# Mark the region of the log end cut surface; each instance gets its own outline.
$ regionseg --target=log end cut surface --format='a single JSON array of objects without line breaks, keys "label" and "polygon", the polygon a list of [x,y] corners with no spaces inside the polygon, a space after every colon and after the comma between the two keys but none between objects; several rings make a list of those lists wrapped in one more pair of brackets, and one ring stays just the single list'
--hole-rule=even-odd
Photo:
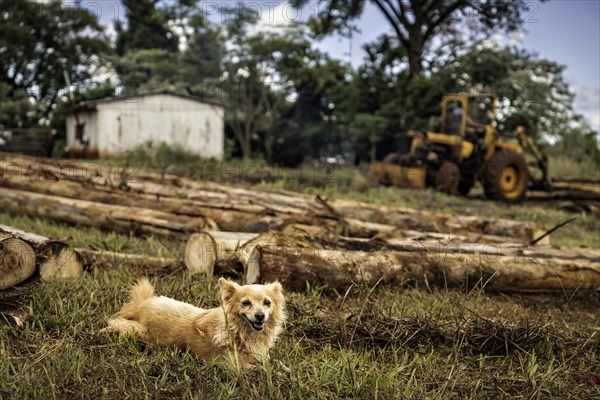
[{"label": "log end cut surface", "polygon": [[9,288],[24,281],[35,273],[36,266],[36,259],[33,247],[25,241],[17,238],[10,237],[0,240],[0,290]]}]

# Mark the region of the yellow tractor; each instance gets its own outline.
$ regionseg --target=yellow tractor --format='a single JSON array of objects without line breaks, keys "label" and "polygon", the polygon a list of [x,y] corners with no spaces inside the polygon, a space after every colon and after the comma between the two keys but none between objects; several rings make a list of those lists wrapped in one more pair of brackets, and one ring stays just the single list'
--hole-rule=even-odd
[{"label": "yellow tractor", "polygon": [[513,134],[500,133],[496,128],[496,96],[488,93],[458,93],[444,96],[441,107],[441,132],[409,131],[405,137],[406,142],[402,151],[387,155],[383,160],[372,164],[369,173],[370,179],[388,185],[423,188],[427,186],[433,186],[451,195],[458,193],[467,195],[476,181],[481,180],[487,198],[509,202],[518,202],[524,199],[528,188],[533,187],[537,189],[549,190],[551,185],[548,175],[548,160],[546,155],[539,152],[523,127],[518,127]]}]

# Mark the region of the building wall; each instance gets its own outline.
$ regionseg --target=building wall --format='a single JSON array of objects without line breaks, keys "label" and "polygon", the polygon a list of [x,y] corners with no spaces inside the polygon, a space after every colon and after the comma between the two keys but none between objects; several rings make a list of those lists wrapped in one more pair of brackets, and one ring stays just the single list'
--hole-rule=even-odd
[{"label": "building wall", "polygon": [[[118,154],[149,142],[155,145],[164,142],[170,145],[179,145],[188,151],[206,158],[222,159],[224,148],[224,111],[222,107],[202,103],[192,100],[164,94],[157,94],[111,102],[97,104],[95,113],[96,117],[95,126],[90,146],[94,145],[98,149],[100,156],[108,156]],[[74,122],[71,122],[72,128],[72,144],[74,140]],[[69,133],[69,121],[67,127]]]},{"label": "building wall", "polygon": [[[87,149],[88,155],[94,156],[98,156],[97,126],[98,116],[95,111],[81,111],[79,114],[79,119],[80,123],[85,123],[85,132],[89,140],[89,144]],[[75,138],[76,132],[76,120],[74,114],[69,114],[66,118],[67,145],[71,154],[82,155],[83,150],[80,142]]]}]

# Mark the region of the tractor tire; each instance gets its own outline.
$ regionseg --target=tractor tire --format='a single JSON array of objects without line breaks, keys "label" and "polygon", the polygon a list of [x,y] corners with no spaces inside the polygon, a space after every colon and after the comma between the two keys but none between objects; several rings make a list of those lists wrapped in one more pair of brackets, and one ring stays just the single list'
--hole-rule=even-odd
[{"label": "tractor tire", "polygon": [[525,198],[529,182],[529,170],[526,160],[524,156],[513,151],[501,149],[497,151],[487,163],[483,172],[482,178],[485,194],[490,199],[498,200],[510,203],[516,203],[521,201]]},{"label": "tractor tire", "polygon": [[455,163],[448,161],[444,161],[440,167],[436,175],[435,180],[435,187],[442,192],[452,196],[456,195],[459,186],[460,178],[460,171],[459,167]]}]

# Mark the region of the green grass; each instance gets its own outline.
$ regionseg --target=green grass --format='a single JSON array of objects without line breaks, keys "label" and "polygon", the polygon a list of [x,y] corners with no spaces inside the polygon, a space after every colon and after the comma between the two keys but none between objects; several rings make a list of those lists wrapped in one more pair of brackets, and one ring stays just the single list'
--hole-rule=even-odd
[{"label": "green grass", "polygon": [[132,234],[128,235],[114,232],[104,232],[91,227],[74,225],[37,218],[33,218],[4,212],[0,212],[0,224],[17,228],[28,232],[32,232],[58,240],[65,241],[75,247],[85,247],[114,252],[142,254],[149,256],[182,258],[184,244],[178,241],[152,236],[140,237]]},{"label": "green grass", "polygon": [[[30,295],[19,300],[32,314],[22,329],[0,319],[0,399],[44,398],[169,399],[281,399],[285,398],[328,399],[350,398],[389,399],[499,399],[503,398],[576,399],[600,398],[600,293],[569,292],[528,295],[440,289],[382,287],[357,289],[347,295],[330,293],[318,287],[309,287],[302,293],[287,293],[289,319],[284,334],[271,353],[271,361],[249,372],[237,374],[218,362],[205,363],[188,352],[162,347],[144,345],[137,340],[97,333],[104,325],[104,319],[120,307],[132,283],[141,276],[150,276],[157,287],[157,292],[204,307],[217,306],[218,290],[215,278],[190,277],[180,269],[168,270],[143,266],[128,267],[108,263],[90,268],[79,281],[41,283]],[[349,168],[331,170],[308,166],[301,170],[271,169],[269,174],[236,162],[225,163],[225,173],[201,166],[193,162],[170,164],[170,155],[158,163],[165,171],[230,184],[250,181],[266,188],[302,191],[306,193],[442,211],[454,214],[491,216],[544,222],[548,228],[575,215],[578,219],[551,235],[554,244],[600,247],[600,220],[595,216],[563,212],[543,203],[508,205],[481,200],[476,194],[470,199],[451,197],[429,190],[403,190],[370,184],[365,177],[365,169]],[[60,239],[76,245],[90,245],[98,249],[181,258],[184,242],[103,232],[93,228],[69,225],[0,212],[0,223]],[[101,161],[112,166],[123,160]]]},{"label": "green grass", "polygon": [[[164,347],[147,346],[134,339],[121,339],[111,334],[98,334],[105,318],[119,307],[131,284],[141,273],[118,268],[111,270],[93,269],[77,282],[44,282],[25,303],[32,313],[26,327],[20,329],[0,322],[0,393],[16,398],[150,398],[170,399],[203,398],[228,399],[251,398],[279,399],[284,398],[407,398],[411,399],[484,398],[591,398],[599,394],[600,365],[598,331],[600,297],[596,294],[509,296],[439,290],[381,288],[356,292],[349,296],[321,295],[317,292],[287,293],[289,317],[286,332],[274,348],[271,361],[253,371],[238,375],[219,363],[205,363],[187,352]],[[182,273],[153,276],[158,292],[206,307],[215,306],[218,293],[215,279],[192,278]]]},{"label": "green grass", "polygon": [[[302,293],[287,293],[289,319],[285,333],[272,351],[272,361],[252,371],[239,375],[217,362],[205,363],[185,351],[145,345],[134,339],[121,339],[111,334],[98,334],[105,318],[120,307],[131,285],[140,276],[150,276],[157,286],[157,292],[204,307],[217,306],[218,292],[215,278],[190,277],[181,270],[171,271],[140,266],[133,268],[107,264],[93,267],[78,281],[41,283],[31,295],[20,300],[32,313],[24,329],[0,321],[0,398],[146,398],[150,399],[211,398],[220,399],[257,398],[380,398],[437,399],[460,398],[493,398],[588,399],[600,395],[600,331],[600,293],[576,292],[532,295],[496,294],[441,289],[380,287],[372,290],[362,288],[348,294],[324,294],[323,288],[313,287]],[[73,227],[57,223],[0,213],[0,221],[21,228],[83,242],[94,240],[108,242],[107,247],[156,254],[181,252],[181,242],[103,233],[93,228]]]},{"label": "green grass", "polygon": [[593,160],[588,157],[581,160],[574,160],[568,157],[562,156],[558,154],[553,154],[550,156],[549,169],[549,175],[553,177],[600,177],[600,170],[598,160]]}]

